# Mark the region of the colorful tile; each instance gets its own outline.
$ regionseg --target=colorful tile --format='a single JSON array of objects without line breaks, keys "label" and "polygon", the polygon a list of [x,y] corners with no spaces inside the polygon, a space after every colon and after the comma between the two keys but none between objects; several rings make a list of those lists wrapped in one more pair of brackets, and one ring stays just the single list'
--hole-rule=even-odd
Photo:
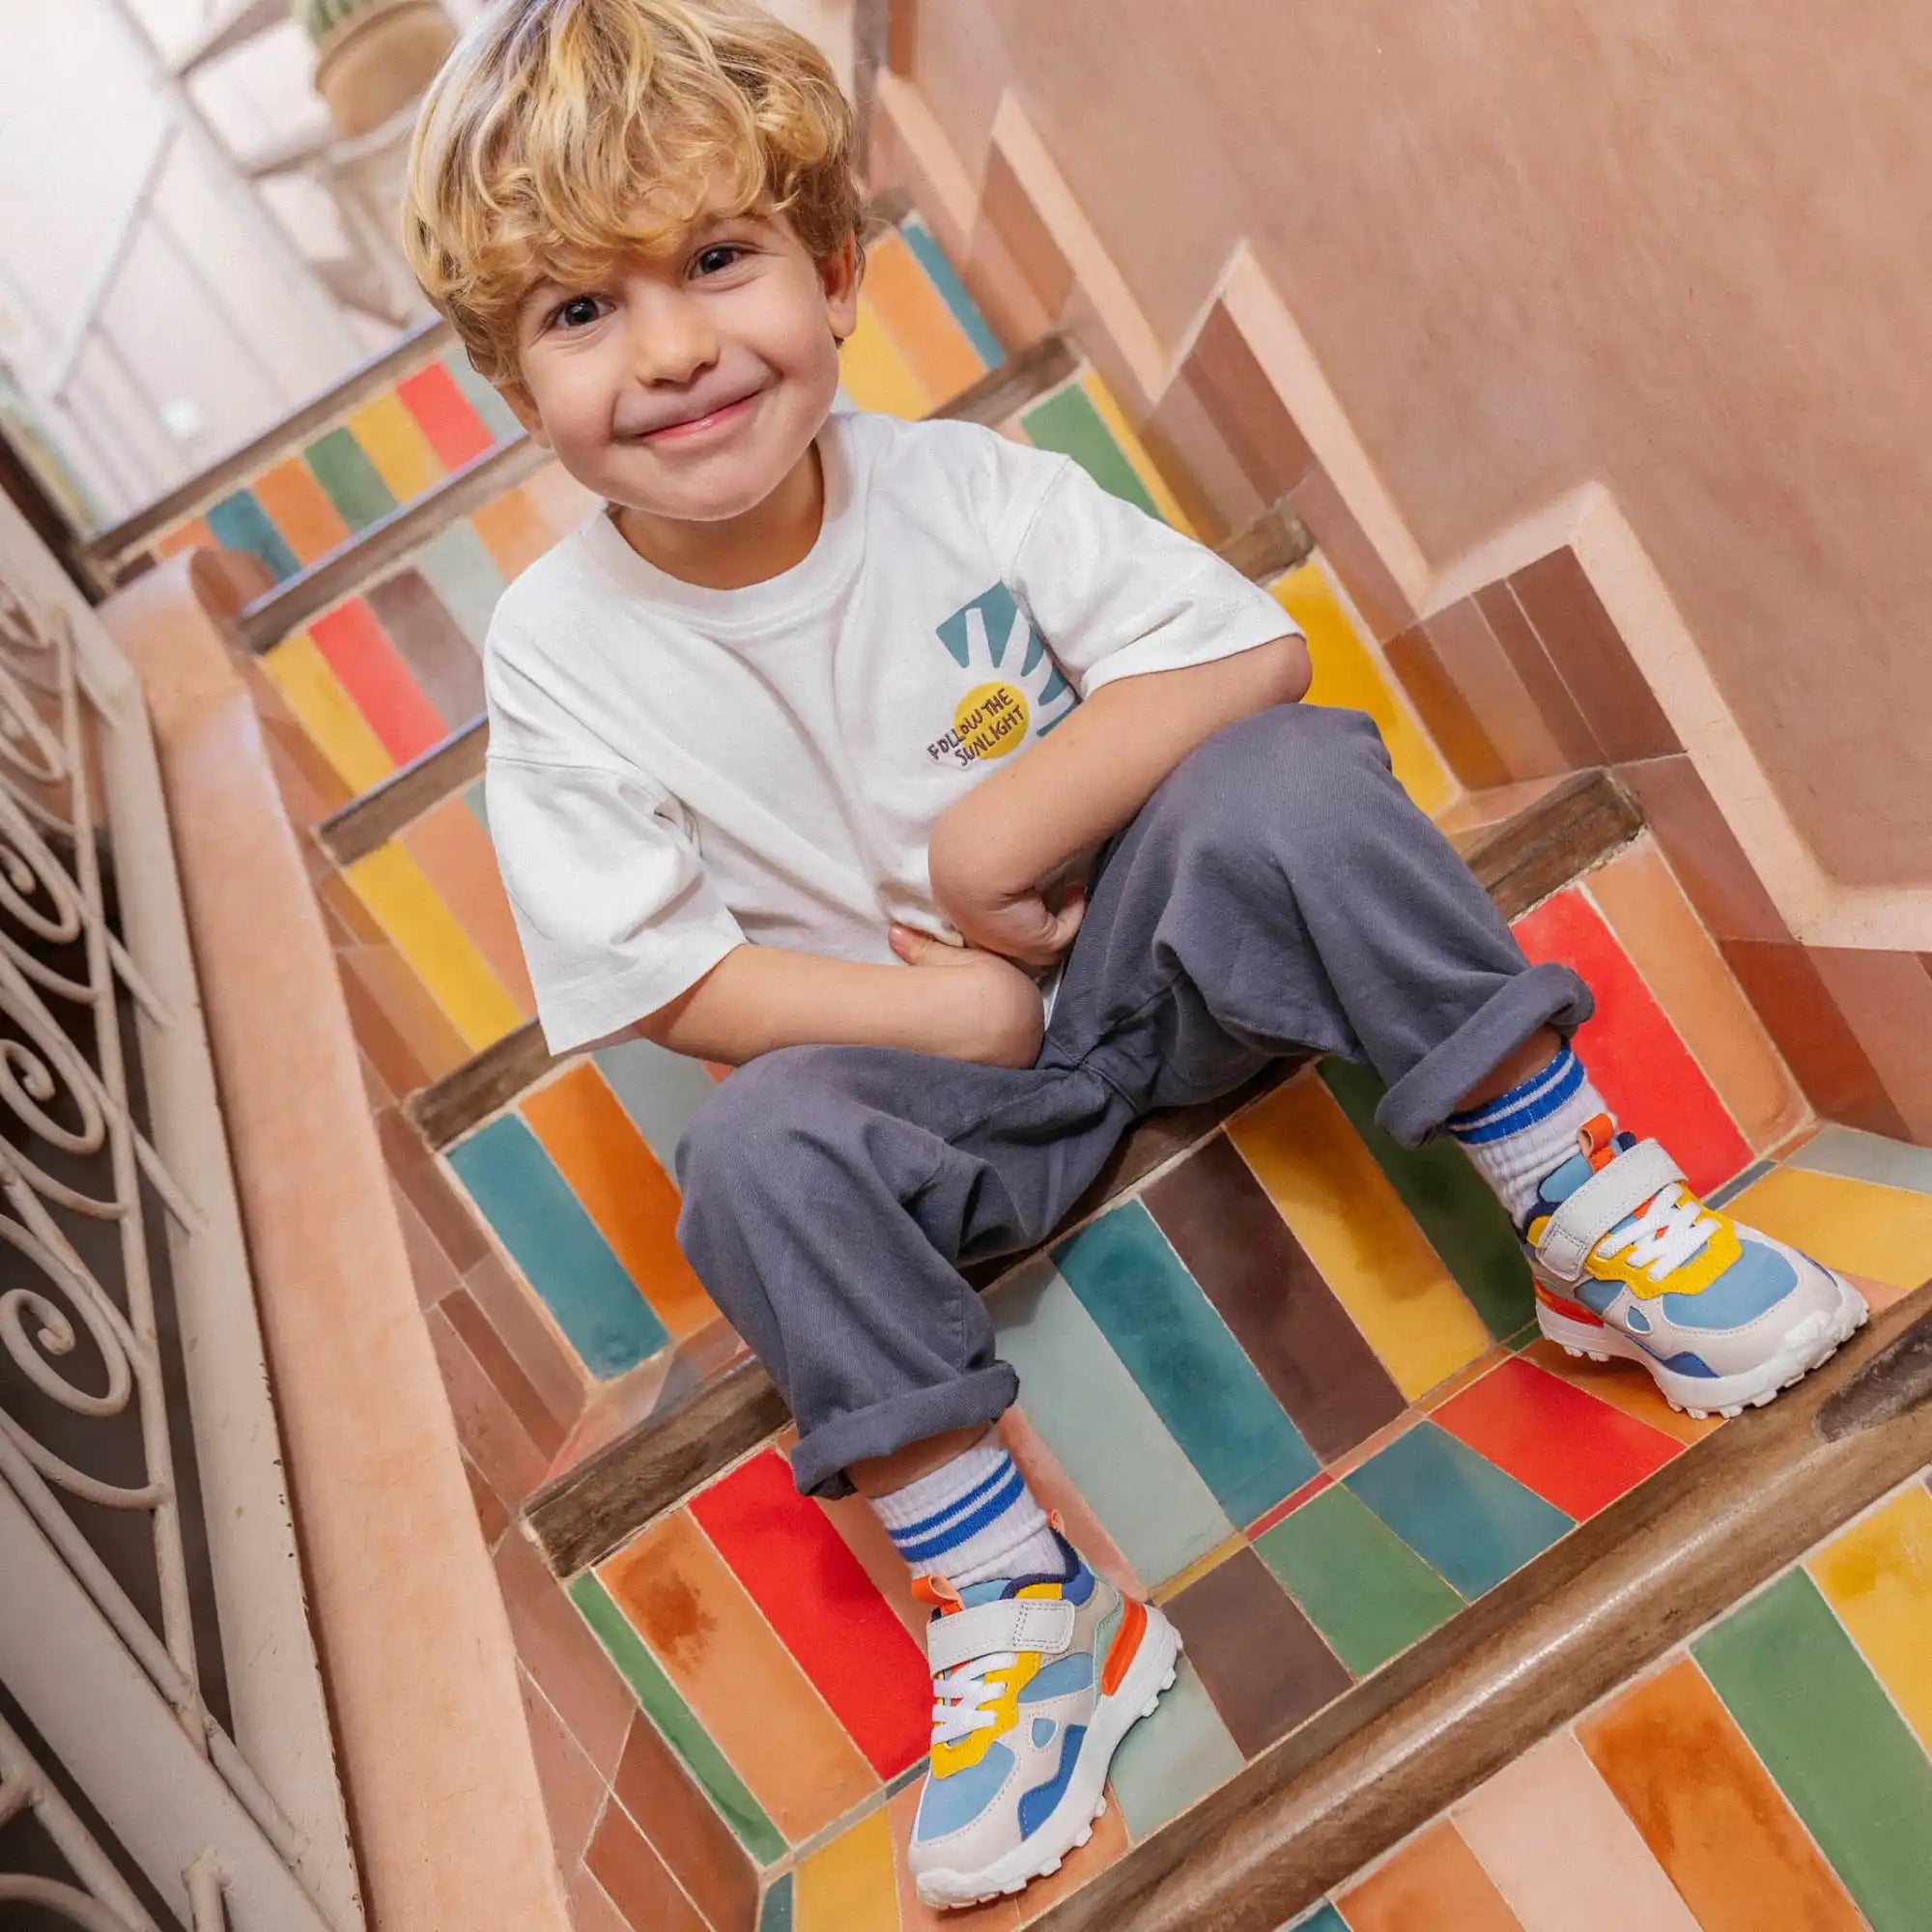
[{"label": "colorful tile", "polygon": [[899,232],[953,317],[967,335],[982,367],[989,370],[1005,361],[1005,350],[923,221],[915,215],[901,223]]},{"label": "colorful tile", "polygon": [[332,429],[308,446],[305,452],[307,463],[334,506],[352,531],[358,531],[393,511],[398,503],[351,430],[345,426]]},{"label": "colorful tile", "polygon": [[1932,1751],[1932,1492],[1917,1481],[1809,1559],[1808,1573],[1924,1747]]},{"label": "colorful tile", "polygon": [[1144,1579],[1157,1585],[1228,1539],[1234,1526],[1069,1286],[1045,1262],[1034,1262],[1017,1270],[989,1296],[1001,1356],[1016,1367],[1029,1418]]},{"label": "colorful tile", "polygon": [[218,540],[205,518],[198,517],[181,524],[156,540],[153,554],[157,561],[165,560],[183,552],[199,547],[218,547]]},{"label": "colorful tile", "polygon": [[759,1932],[794,1932],[794,1879],[792,1873],[786,1872],[774,1881],[763,1896],[760,1913]]},{"label": "colorful tile", "polygon": [[397,760],[377,735],[307,632],[298,632],[274,646],[260,660],[264,672],[278,689],[305,731],[351,790],[357,796],[396,770]]},{"label": "colorful tile", "polygon": [[1499,1341],[1518,1331],[1534,1314],[1534,1286],[1520,1242],[1507,1213],[1462,1149],[1446,1135],[1419,1149],[1403,1148],[1378,1125],[1375,1115],[1387,1089],[1371,1069],[1329,1057],[1316,1069],[1399,1196],[1482,1318],[1492,1336]]},{"label": "colorful tile", "polygon": [[716,1084],[700,1064],[640,1037],[599,1049],[592,1056],[634,1122],[668,1174],[674,1174],[676,1148],[689,1122],[716,1090]]},{"label": "colorful tile", "polygon": [[486,641],[490,623],[505,584],[497,564],[470,523],[465,520],[444,527],[416,554],[414,563],[473,649],[480,653]]},{"label": "colorful tile", "polygon": [[1862,1920],[1704,1675],[1688,1659],[1621,1693],[1576,1727],[1578,1740],[1704,1932],[1765,1932],[1772,1927],[1805,1927],[1807,1932],[1861,1932]]},{"label": "colorful tile", "polygon": [[680,1202],[677,1191],[594,1064],[581,1061],[557,1078],[522,1097],[518,1111],[550,1155],[639,1293],[642,1294],[670,1337],[679,1340],[717,1319],[717,1311],[675,1241]]},{"label": "colorful tile", "polygon": [[1346,1479],[1346,1486],[1468,1600],[1485,1594],[1559,1539],[1573,1525],[1571,1520],[1430,1421],[1422,1421]]},{"label": "colorful tile", "polygon": [[1932,1764],[1806,1574],[1793,1570],[1691,1645],[1692,1655],[1876,1932],[1917,1932],[1932,1922]]},{"label": "colorful tile", "polygon": [[691,1516],[680,1510],[652,1523],[621,1552],[599,1567],[599,1577],[673,1684],[776,1824],[796,1846],[878,1791],[878,1779]]},{"label": "colorful tile", "polygon": [[1519,1357],[1514,1356],[1431,1412],[1439,1427],[1574,1519],[1582,1520],[1597,1513],[1681,1453],[1682,1444]]},{"label": "colorful tile", "polygon": [[386,751],[401,764],[439,745],[450,726],[433,704],[384,632],[367,604],[356,597],[313,619],[307,633]]},{"label": "colorful tile", "polygon": [[1109,1211],[1053,1252],[1054,1263],[1234,1523],[1252,1520],[1313,1476],[1320,1465],[1294,1427],[1139,1201]]},{"label": "colorful tile", "polygon": [[1323,1901],[1304,1917],[1295,1920],[1285,1932],[1349,1932],[1349,1928],[1331,1904]]},{"label": "colorful tile", "polygon": [[1576,1033],[1575,1043],[1593,1080],[1624,1128],[1642,1138],[1658,1138],[1683,1166],[1691,1185],[1700,1191],[1714,1187],[1749,1163],[1753,1151],[1631,961],[1581,890],[1572,887],[1515,923],[1515,935],[1532,962],[1559,959],[1580,973],[1597,998],[1597,1014]]},{"label": "colorful tile", "polygon": [[410,854],[477,950],[525,1020],[535,1016],[536,1008],[526,967],[489,837],[458,796],[442,799],[398,835],[396,841]]},{"label": "colorful tile", "polygon": [[1791,1167],[1932,1195],[1932,1150],[1840,1126],[1827,1126],[1784,1163]]},{"label": "colorful tile", "polygon": [[1463,1605],[1458,1594],[1345,1485],[1325,1490],[1256,1540],[1255,1548],[1349,1669],[1358,1677],[1367,1676],[1452,1617]]},{"label": "colorful tile", "polygon": [[371,587],[366,594],[372,612],[440,718],[453,728],[480,716],[484,710],[484,684],[480,656],[426,578],[411,567]]},{"label": "colorful tile", "polygon": [[633,1690],[646,1716],[739,1840],[760,1864],[769,1864],[783,1854],[784,1839],[595,1575],[585,1572],[566,1586],[573,1602]]},{"label": "colorful tile", "polygon": [[796,1871],[795,1923],[799,1932],[900,1932],[891,1826],[887,1811],[882,1805],[801,1862]]},{"label": "colorful tile", "polygon": [[1185,1652],[1228,1729],[1244,1755],[1251,1756],[1289,1732],[1351,1686],[1351,1677],[1254,1551],[1244,1547],[1167,1603],[1166,1612],[1180,1633]]},{"label": "colorful tile", "polygon": [[310,470],[299,458],[289,458],[268,469],[252,483],[253,493],[302,565],[311,564],[348,539],[348,528]]},{"label": "colorful tile", "polygon": [[882,238],[867,253],[865,283],[866,294],[927,395],[949,401],[979,380],[987,367],[906,241],[895,234]]},{"label": "colorful tile", "polygon": [[399,383],[396,394],[444,469],[451,471],[488,452],[496,439],[457,384],[446,364],[435,361]]},{"label": "colorful tile", "polygon": [[1426,1829],[1362,1880],[1337,1895],[1337,1904],[1351,1932],[1522,1932],[1520,1923],[1463,1838],[1450,1822],[1444,1819]]},{"label": "colorful tile", "polygon": [[553,546],[556,535],[520,486],[475,510],[470,521],[474,529],[506,583],[512,581]]},{"label": "colorful tile", "polygon": [[1403,1413],[1403,1396],[1227,1137],[1218,1134],[1147,1187],[1141,1200],[1316,1455],[1325,1462],[1350,1449]]},{"label": "colorful tile", "polygon": [[1132,1842],[1142,1842],[1162,1825],[1242,1770],[1243,1754],[1215,1709],[1191,1662],[1183,1654],[1175,1685],[1161,1698],[1154,1716],[1134,1725],[1113,1760],[1111,1783]]},{"label": "colorful tile", "polygon": [[278,583],[296,575],[300,567],[298,558],[252,492],[245,489],[235,492],[210,508],[206,514],[206,525],[218,545],[256,555],[266,564]]},{"label": "colorful tile", "polygon": [[1154,517],[1161,515],[1154,497],[1119,442],[1114,439],[1087,388],[1074,382],[1023,412],[1021,422],[1027,436],[1037,446],[1067,455],[1082,466],[1099,486]]},{"label": "colorful tile", "polygon": [[499,445],[521,438],[524,432],[514,413],[497,390],[477,372],[463,350],[455,348],[441,360],[456,386],[483,422]]},{"label": "colorful tile", "polygon": [[1735,1197],[1728,1210],[1738,1218],[1810,1254],[1826,1264],[1907,1291],[1932,1278],[1932,1196],[1786,1166]]},{"label": "colorful tile", "polygon": [[1522,1358],[1598,1402],[1610,1405],[1649,1428],[1687,1445],[1695,1443],[1723,1425],[1720,1417],[1696,1418],[1671,1408],[1648,1374],[1629,1361],[1597,1362],[1569,1356],[1560,1346],[1542,1337],[1538,1330],[1522,1350]]},{"label": "colorful tile", "polygon": [[862,294],[855,329],[839,349],[840,384],[858,409],[914,421],[925,415],[930,409],[949,398],[947,393],[930,393],[886,326],[875,303]]},{"label": "colorful tile", "polygon": [[372,400],[350,416],[347,423],[393,497],[400,503],[414,500],[443,480],[445,469],[411,411],[394,391]]},{"label": "colorful tile", "polygon": [[1147,448],[1123,413],[1115,396],[1092,367],[1082,373],[1079,382],[1106,431],[1129,464],[1162,520],[1184,534],[1197,535],[1194,526]]},{"label": "colorful tile", "polygon": [[505,1115],[451,1149],[448,1162],[587,1368],[602,1378],[622,1373],[668,1344],[668,1333],[541,1145],[521,1119]]},{"label": "colorful tile", "polygon": [[787,1462],[769,1448],[691,1498],[692,1514],[878,1775],[886,1779],[923,1760],[930,1737],[931,1678],[923,1654],[815,1501],[797,1492]]},{"label": "colorful tile", "polygon": [[1486,1327],[1321,1082],[1302,1075],[1261,1099],[1229,1123],[1228,1134],[1406,1398],[1412,1401],[1480,1356],[1491,1345]]}]

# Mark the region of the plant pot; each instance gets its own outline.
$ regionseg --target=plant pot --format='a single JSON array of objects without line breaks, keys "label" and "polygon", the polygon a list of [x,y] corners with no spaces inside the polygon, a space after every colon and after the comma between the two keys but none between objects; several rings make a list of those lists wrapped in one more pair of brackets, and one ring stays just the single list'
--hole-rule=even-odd
[{"label": "plant pot", "polygon": [[351,139],[367,133],[404,110],[421,95],[455,43],[458,30],[437,0],[378,0],[331,29],[318,46],[314,80],[340,136]]}]

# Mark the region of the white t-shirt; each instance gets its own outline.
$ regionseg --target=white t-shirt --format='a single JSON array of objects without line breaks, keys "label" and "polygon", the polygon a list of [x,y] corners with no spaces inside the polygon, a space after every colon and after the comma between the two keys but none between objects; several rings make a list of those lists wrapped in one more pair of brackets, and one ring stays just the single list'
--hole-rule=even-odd
[{"label": "white t-shirt", "polygon": [[552,1052],[561,1052],[619,1030],[668,1003],[745,941],[889,963],[889,923],[955,937],[931,898],[926,847],[936,819],[989,771],[1052,729],[1083,698],[1113,679],[1227,657],[1295,632],[1276,600],[1209,551],[1102,490],[1074,463],[970,424],[837,412],[819,436],[827,497],[821,533],[796,567],[749,588],[717,592],[672,579],[639,556],[602,512],[526,572],[500,599],[486,645],[488,819]]}]

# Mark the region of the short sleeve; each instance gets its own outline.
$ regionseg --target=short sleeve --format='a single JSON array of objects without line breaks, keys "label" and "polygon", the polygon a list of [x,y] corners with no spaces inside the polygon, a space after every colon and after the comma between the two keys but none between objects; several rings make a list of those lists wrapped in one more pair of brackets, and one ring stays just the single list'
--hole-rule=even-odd
[{"label": "short sleeve", "polygon": [[1297,626],[1273,597],[1210,550],[1107,491],[1071,460],[1064,460],[1015,539],[1009,582],[1082,698],[1116,679],[1210,662],[1299,633]]},{"label": "short sleeve", "polygon": [[539,763],[491,754],[487,762],[485,809],[550,1051],[556,1055],[623,1029],[685,992],[744,940],[744,933],[705,875],[690,826],[675,804],[636,776],[602,767]]}]

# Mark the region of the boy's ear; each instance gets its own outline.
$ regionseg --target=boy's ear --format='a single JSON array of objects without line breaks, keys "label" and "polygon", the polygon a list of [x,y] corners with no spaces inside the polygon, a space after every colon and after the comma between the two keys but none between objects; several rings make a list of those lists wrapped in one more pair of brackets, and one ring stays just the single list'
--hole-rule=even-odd
[{"label": "boy's ear", "polygon": [[547,449],[552,446],[540,414],[527,389],[519,382],[496,383],[498,392],[528,435],[538,445]]},{"label": "boy's ear", "polygon": [[841,248],[817,265],[833,335],[842,343],[856,329],[858,296],[862,271],[856,233],[848,235]]}]

